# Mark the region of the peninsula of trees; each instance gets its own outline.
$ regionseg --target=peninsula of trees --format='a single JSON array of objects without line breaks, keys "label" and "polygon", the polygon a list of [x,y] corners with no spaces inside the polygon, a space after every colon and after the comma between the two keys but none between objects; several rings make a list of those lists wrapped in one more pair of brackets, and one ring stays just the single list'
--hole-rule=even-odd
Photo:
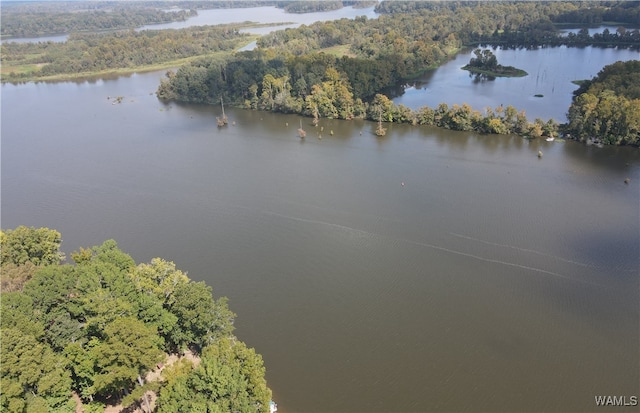
[{"label": "peninsula of trees", "polygon": [[[138,406],[145,412],[221,411],[268,412],[272,393],[267,386],[262,358],[233,335],[234,314],[230,311],[224,298],[214,299],[209,285],[191,280],[171,262],[158,258],[138,265],[111,240],[95,247],[80,250],[70,254],[74,264],[64,264],[60,250],[61,236],[59,232],[45,228],[19,227],[0,233],[0,258],[1,303],[0,338],[2,347],[0,369],[1,388],[0,405],[3,412],[100,412],[108,405],[116,405],[122,409]],[[175,362],[176,356],[185,353],[196,355]]]},{"label": "peninsula of trees", "polygon": [[581,141],[598,141],[604,144],[629,144],[640,146],[640,60],[635,61],[619,62],[604,67],[594,79],[583,82],[579,89],[574,92],[575,96],[567,114],[568,122],[566,129],[572,137]]}]

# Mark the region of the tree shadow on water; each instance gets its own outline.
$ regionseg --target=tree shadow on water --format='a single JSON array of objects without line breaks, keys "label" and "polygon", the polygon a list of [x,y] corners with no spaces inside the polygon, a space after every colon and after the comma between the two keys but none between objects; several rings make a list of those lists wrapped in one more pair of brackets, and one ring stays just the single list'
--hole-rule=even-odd
[{"label": "tree shadow on water", "polygon": [[477,83],[482,83],[490,81],[495,81],[496,77],[485,74],[479,73],[471,73],[470,71],[469,76],[472,80],[474,84]]}]

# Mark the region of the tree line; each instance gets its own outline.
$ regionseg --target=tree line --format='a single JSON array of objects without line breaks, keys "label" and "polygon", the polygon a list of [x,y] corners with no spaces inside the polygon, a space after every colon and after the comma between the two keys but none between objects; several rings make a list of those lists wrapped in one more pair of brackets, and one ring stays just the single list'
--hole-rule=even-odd
[{"label": "tree line", "polygon": [[278,1],[276,5],[278,7],[289,13],[298,13],[321,12],[335,10],[339,9],[343,7],[343,2],[339,0],[313,1]]},{"label": "tree line", "polygon": [[8,66],[37,65],[33,72],[11,73],[3,77],[2,81],[13,81],[26,78],[64,74],[74,74],[158,64],[185,58],[235,50],[247,43],[250,35],[240,32],[240,25],[199,26],[177,30],[150,30],[136,31],[132,30],[112,33],[79,33],[70,35],[68,41],[61,43],[53,42],[25,43],[3,42],[0,46],[3,64]]},{"label": "tree line", "polygon": [[[102,411],[105,405],[120,403],[124,408],[139,404],[147,412],[143,395],[150,390],[158,394],[157,412],[204,411],[245,411],[268,412],[271,393],[265,382],[262,358],[233,335],[234,314],[230,311],[224,298],[214,299],[211,288],[204,283],[191,280],[171,262],[156,257],[149,263],[137,264],[110,239],[101,245],[70,253],[74,264],[65,264],[60,250],[61,234],[53,229],[20,227],[0,233],[1,304],[0,336],[2,347],[0,370],[2,411],[11,412],[45,411],[73,413],[76,409],[72,391],[82,400],[85,413]],[[185,360],[164,369],[162,381],[144,381],[144,375],[166,359],[168,353],[179,353],[190,350],[199,356],[199,365]]]},{"label": "tree line", "polygon": [[[589,5],[561,2],[416,2],[419,7],[414,10],[407,6],[412,2],[382,2],[412,11],[383,14],[376,19],[344,19],[328,22],[319,22],[296,29],[273,32],[259,39],[258,46],[266,48],[275,48],[283,52],[300,54],[340,45],[347,46],[349,54],[365,58],[386,55],[401,58],[401,64],[411,64],[413,55],[423,55],[430,46],[436,44],[446,53],[448,48],[464,45],[492,44],[505,47],[574,46],[584,46],[588,45],[607,46],[640,47],[640,30],[620,28],[612,33],[608,30],[601,34],[590,35],[586,29],[578,34],[561,35],[551,18],[573,10],[581,10]],[[624,9],[631,13],[640,13],[640,5],[636,9]]]},{"label": "tree line", "polygon": [[204,9],[233,8],[243,8],[273,6],[281,8],[290,13],[305,13],[335,10],[345,6],[364,7],[375,5],[377,1],[366,0],[334,1],[326,1],[234,0],[233,2],[221,0],[206,1],[200,0],[174,1],[99,1],[55,2],[46,3],[40,2],[19,2],[3,4],[0,14],[1,21],[0,35],[10,37],[33,37],[80,32],[91,32],[139,28],[146,25],[167,23],[186,20],[197,15],[197,10]]},{"label": "tree line", "polygon": [[[525,2],[489,4],[478,3],[417,2],[418,9],[409,12],[385,14],[374,20],[363,17],[318,23],[268,34],[258,40],[259,49],[251,52],[238,53],[224,61],[200,60],[169,74],[158,89],[158,96],[163,99],[216,103],[222,97],[227,101],[246,108],[302,114],[306,116],[347,119],[356,118],[431,125],[458,130],[471,130],[483,133],[514,133],[526,136],[557,136],[563,131],[555,121],[537,119],[528,122],[524,113],[512,107],[486,108],[482,113],[464,104],[414,110],[395,105],[382,93],[387,88],[395,85],[430,67],[435,67],[457,52],[463,43],[481,39],[517,44],[520,35],[528,36],[528,44],[534,44],[544,36],[562,39],[552,27],[549,16],[558,15],[583,8],[588,5],[561,2],[541,3]],[[615,44],[616,38],[634,42],[638,32],[619,30],[615,35],[605,31],[601,37]],[[341,57],[322,52],[337,46],[347,48]],[[610,141],[614,143],[633,143],[634,139],[627,138]],[[391,2],[402,8],[414,3]]]},{"label": "tree line", "polygon": [[403,105],[395,105],[386,95],[376,92],[384,86],[395,84],[393,61],[382,67],[377,61],[335,56],[319,53],[283,58],[270,51],[250,51],[236,54],[234,58],[226,60],[203,59],[181,67],[175,73],[169,71],[156,92],[160,99],[216,104],[222,98],[226,101],[245,108],[287,113],[296,113],[315,118],[348,119],[360,118],[378,121],[436,126],[455,130],[502,134],[511,133],[534,137],[541,136],[557,136],[559,126],[554,120],[545,121],[538,119],[531,123],[527,119],[525,113],[511,106],[485,109],[482,113],[466,104],[449,106],[443,103],[434,108],[424,107],[415,111]]},{"label": "tree line", "polygon": [[[532,47],[545,44],[559,44],[582,45],[592,44],[640,47],[640,31],[620,29],[614,33],[606,32],[592,36],[583,33],[559,36],[549,19],[549,15],[557,15],[573,10],[580,10],[586,6],[563,2],[539,3],[533,2],[499,3],[475,3],[425,2],[424,6],[411,13],[385,14],[376,19],[359,18],[317,23],[295,29],[276,31],[258,39],[258,47],[272,49],[283,55],[301,55],[334,47],[341,47],[345,55],[364,60],[374,60],[383,73],[388,74],[392,83],[416,76],[427,69],[436,67],[459,50],[462,45],[479,44],[499,44],[505,47]],[[181,30],[165,30],[160,35],[157,31],[73,35],[67,43],[22,44],[2,43],[3,81],[12,81],[40,76],[83,73],[90,71],[126,68],[167,62],[187,57],[200,56],[217,51],[231,51],[243,43],[225,43],[229,31],[241,38],[239,33],[225,28],[212,35],[216,28],[193,28]],[[366,88],[368,97],[382,89]],[[97,39],[101,39],[100,47],[94,48]],[[394,62],[392,69],[385,68],[389,62]],[[356,96],[367,98],[355,90]],[[201,42],[204,35],[208,41]],[[126,47],[128,41],[133,47]]]},{"label": "tree line", "polygon": [[114,30],[129,29],[147,25],[183,21],[198,14],[195,10],[176,10],[164,11],[156,8],[146,7],[129,7],[117,6],[113,9],[105,10],[87,10],[80,12],[61,12],[57,13],[47,12],[18,12],[11,8],[7,10],[3,4],[2,15],[2,25],[0,29],[1,36],[30,37],[77,32],[92,32],[104,30]]},{"label": "tree line", "polygon": [[[552,22],[562,24],[600,25],[605,22],[622,23],[633,25],[640,25],[640,4],[636,1],[619,1],[559,2],[546,2],[537,6],[545,10],[544,15]],[[375,8],[375,12],[383,14],[414,13],[424,10],[436,10],[440,11],[455,10],[466,7],[480,7],[484,6],[482,1],[458,1],[444,2],[408,1],[380,1]],[[509,14],[504,14],[503,8],[510,9],[516,2],[491,3],[491,7],[496,7],[496,17],[502,16],[502,26],[506,28],[519,21],[527,19],[532,16],[522,16],[521,19]]]},{"label": "tree line", "polygon": [[145,25],[182,21],[197,15],[197,10],[207,9],[260,7],[278,5],[278,0],[235,0],[231,2],[227,0],[166,0],[128,1],[106,0],[108,1],[22,2],[4,2],[0,11],[1,24],[0,31],[1,36],[24,37],[32,37],[77,32],[90,32],[138,28]]}]

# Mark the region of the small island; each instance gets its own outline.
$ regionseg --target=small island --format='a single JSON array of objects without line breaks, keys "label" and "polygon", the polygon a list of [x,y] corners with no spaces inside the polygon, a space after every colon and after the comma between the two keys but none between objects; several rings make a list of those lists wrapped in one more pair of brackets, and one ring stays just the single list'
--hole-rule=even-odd
[{"label": "small island", "polygon": [[474,50],[475,58],[471,58],[469,64],[466,65],[461,69],[471,71],[469,72],[490,77],[521,77],[529,75],[526,71],[510,66],[503,66],[498,64],[496,56],[488,49],[481,50],[479,48]]}]

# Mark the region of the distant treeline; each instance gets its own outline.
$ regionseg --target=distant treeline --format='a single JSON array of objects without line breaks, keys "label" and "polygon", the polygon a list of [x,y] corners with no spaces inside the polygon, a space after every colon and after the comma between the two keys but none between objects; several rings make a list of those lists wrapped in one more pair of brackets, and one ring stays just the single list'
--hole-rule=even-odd
[{"label": "distant treeline", "polygon": [[[360,118],[437,126],[457,130],[471,130],[483,133],[514,133],[525,136],[556,136],[560,128],[553,120],[545,121],[539,119],[529,122],[524,113],[512,107],[487,108],[480,112],[463,103],[450,107],[444,103],[435,108],[422,108],[416,111],[394,104],[382,94],[384,90],[431,67],[436,67],[458,51],[461,46],[482,39],[497,43],[506,41],[516,43],[516,36],[527,35],[532,46],[545,36],[562,41],[547,17],[554,13],[559,14],[587,6],[568,3],[541,3],[527,2],[505,3],[470,3],[430,2],[420,10],[381,16],[377,19],[357,18],[318,23],[268,34],[258,40],[259,50],[239,54],[225,61],[201,60],[180,68],[177,73],[171,73],[158,89],[159,98],[187,101],[217,103],[222,96],[227,102],[248,108],[342,119]],[[606,32],[600,35],[613,43],[627,35],[634,42],[636,31],[621,31],[614,35]],[[322,52],[342,47],[342,57]],[[624,138],[616,143],[630,143],[635,140]]]},{"label": "distant treeline", "polygon": [[74,74],[158,64],[184,58],[224,51],[229,52],[247,43],[248,34],[239,33],[239,25],[200,26],[177,30],[161,30],[127,31],[103,34],[84,33],[70,35],[68,41],[63,43],[52,42],[36,43],[1,43],[2,64],[6,66],[33,64],[40,67],[33,72],[19,73],[10,73],[3,77],[3,81],[18,81],[22,78],[67,74]]},{"label": "distant treeline", "polygon": [[177,21],[183,21],[198,14],[193,10],[185,10],[165,11],[149,7],[124,7],[119,5],[112,9],[57,12],[18,12],[11,8],[5,8],[3,3],[2,16],[2,25],[0,29],[1,36],[26,37],[31,37],[76,32],[84,32],[135,28],[151,24],[167,23]]},{"label": "distant treeline", "polygon": [[557,25],[566,23],[588,25],[600,24],[605,21],[612,23],[640,26],[640,2],[617,1],[613,2],[458,2],[385,1],[376,6],[376,11],[383,14],[423,16],[429,20],[441,18],[446,21],[457,17],[458,22],[454,24],[454,32],[464,44],[498,44],[508,47],[529,47],[563,45],[577,46],[594,45],[607,46],[611,45],[640,48],[640,30],[621,28],[614,33],[598,34],[590,37],[586,29],[578,35],[561,36],[558,32]]},{"label": "distant treeline", "polygon": [[319,12],[335,10],[339,9],[343,7],[343,2],[339,0],[330,0],[314,1],[303,0],[299,1],[278,1],[277,7],[283,9],[289,13],[298,13]]},{"label": "distant treeline", "polygon": [[274,48],[282,53],[290,53],[298,55],[325,48],[343,46],[351,56],[365,58],[377,58],[384,56],[391,58],[400,66],[400,71],[409,74],[421,71],[440,60],[439,54],[446,54],[461,45],[496,44],[506,47],[537,47],[543,45],[572,45],[579,46],[592,45],[640,47],[640,31],[621,28],[613,33],[607,31],[590,37],[586,30],[576,35],[562,36],[547,16],[580,9],[574,3],[558,2],[541,3],[537,2],[498,3],[494,2],[465,3],[461,4],[448,2],[418,2],[425,6],[411,13],[382,14],[378,19],[357,18],[315,23],[308,26],[270,33],[259,39],[258,46],[265,48]]},{"label": "distant treeline", "polygon": [[[621,1],[557,2],[541,2],[537,6],[547,11],[543,14],[553,23],[564,23],[594,25],[598,25],[604,22],[614,22],[640,26],[640,1]],[[515,29],[514,24],[518,24],[520,19],[510,13],[504,14],[505,10],[511,9],[517,2],[492,2],[488,3],[481,1],[467,1],[435,2],[416,0],[418,1],[382,1],[375,8],[375,12],[383,14],[410,13],[424,10],[445,12],[449,10],[456,10],[462,7],[480,7],[487,6],[496,8],[496,17],[502,16],[503,20],[502,28]],[[522,16],[524,20],[529,16]]]},{"label": "distant treeline", "polygon": [[350,0],[346,1],[338,0],[317,0],[313,1],[307,0],[285,0],[283,1],[277,1],[276,7],[284,9],[287,13],[304,13],[329,11],[351,6],[355,8],[361,8],[375,6],[378,2],[375,0]]},{"label": "distant treeline", "polygon": [[610,47],[614,46],[624,48],[629,48],[633,50],[640,50],[640,29],[626,29],[622,26],[612,33],[607,27],[600,33],[596,33],[589,35],[588,29],[583,28],[577,33],[569,33],[565,36],[560,35],[550,23],[539,23],[539,25],[525,30],[509,31],[511,30],[495,31],[492,35],[475,36],[472,42],[482,45],[499,45],[508,48],[518,48],[523,47],[530,48],[542,46],[559,46],[563,45],[577,47],[591,46],[602,47]]},{"label": "distant treeline", "polygon": [[290,13],[305,13],[335,10],[346,6],[367,7],[377,4],[375,0],[326,1],[236,0],[210,0],[156,1],[105,1],[17,2],[3,3],[1,13],[2,24],[0,30],[1,36],[22,37],[33,37],[76,32],[89,32],[137,28],[145,25],[166,23],[185,20],[196,15],[198,9],[243,8],[273,6],[281,8]]}]

